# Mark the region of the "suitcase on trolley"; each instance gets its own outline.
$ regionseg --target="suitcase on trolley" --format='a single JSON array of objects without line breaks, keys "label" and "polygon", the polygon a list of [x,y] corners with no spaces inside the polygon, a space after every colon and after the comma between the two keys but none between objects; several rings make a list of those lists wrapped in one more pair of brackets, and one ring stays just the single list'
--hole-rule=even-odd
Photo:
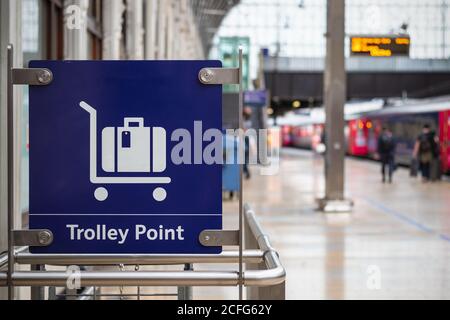
[{"label": "suitcase on trolley", "polygon": [[102,163],[102,167],[105,172],[130,173],[158,173],[163,172],[166,168],[166,133],[165,129],[158,127],[151,128],[145,127],[143,118],[124,118],[124,127],[107,127],[102,130],[102,144],[101,149]]}]

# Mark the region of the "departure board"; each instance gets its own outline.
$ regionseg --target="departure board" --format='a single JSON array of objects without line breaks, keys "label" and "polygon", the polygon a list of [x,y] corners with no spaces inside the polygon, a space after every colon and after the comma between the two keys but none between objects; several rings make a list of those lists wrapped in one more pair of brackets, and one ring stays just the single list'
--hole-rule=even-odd
[{"label": "departure board", "polygon": [[356,56],[386,57],[397,56],[409,56],[410,48],[410,37],[408,36],[384,35],[386,36],[351,36],[351,55]]}]

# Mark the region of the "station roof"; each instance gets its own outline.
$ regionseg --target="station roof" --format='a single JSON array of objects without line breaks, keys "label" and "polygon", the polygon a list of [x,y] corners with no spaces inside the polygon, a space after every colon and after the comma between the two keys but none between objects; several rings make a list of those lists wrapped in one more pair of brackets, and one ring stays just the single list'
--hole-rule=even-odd
[{"label": "station roof", "polygon": [[[407,57],[373,58],[375,57],[351,57],[346,59],[346,70],[349,72],[400,72],[450,72],[450,59],[411,59]],[[278,57],[266,57],[264,61],[264,71],[269,72],[276,70],[282,72],[323,72],[325,68],[325,58],[304,58]]]},{"label": "station roof", "polygon": [[[396,97],[423,98],[446,95],[450,95],[450,59],[410,59],[405,57],[387,58],[357,57],[346,58],[347,84],[347,98],[361,100],[377,98],[391,98]],[[266,86],[273,96],[285,101],[297,100],[312,101],[320,104],[323,100],[324,83],[323,78],[325,66],[325,58],[311,58],[265,57],[264,62],[264,71]]]},{"label": "station roof", "polygon": [[208,0],[190,0],[191,5],[193,10],[203,46],[204,52],[208,52],[212,45],[212,41],[214,36],[221,24],[224,18],[231,9],[241,1],[239,0],[216,0],[212,1]]}]

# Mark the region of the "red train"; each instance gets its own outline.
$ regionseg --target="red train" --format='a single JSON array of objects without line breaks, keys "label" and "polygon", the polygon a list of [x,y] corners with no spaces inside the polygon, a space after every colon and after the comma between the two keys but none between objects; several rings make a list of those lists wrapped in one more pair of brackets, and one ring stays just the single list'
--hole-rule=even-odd
[{"label": "red train", "polygon": [[[429,124],[439,137],[440,157],[442,172],[450,173],[450,97],[446,97],[411,103],[407,103],[397,106],[384,108],[380,110],[361,113],[347,116],[345,132],[347,153],[353,156],[370,158],[375,159],[379,134],[384,126],[391,129],[398,142],[396,152],[396,163],[408,166],[411,162],[414,144],[424,125]],[[324,123],[311,122],[300,125],[290,125],[282,127],[282,142],[284,146],[291,146],[316,150],[322,144]]]}]

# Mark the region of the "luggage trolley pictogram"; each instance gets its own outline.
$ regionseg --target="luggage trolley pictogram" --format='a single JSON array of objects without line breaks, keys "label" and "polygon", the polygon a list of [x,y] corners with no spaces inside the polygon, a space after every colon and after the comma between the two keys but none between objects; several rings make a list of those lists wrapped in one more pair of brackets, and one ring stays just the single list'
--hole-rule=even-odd
[{"label": "luggage trolley pictogram", "polygon": [[[166,129],[159,127],[144,127],[144,118],[124,118],[124,126],[116,128],[114,127],[107,127],[102,130],[102,147],[101,145],[102,168],[105,172],[112,173],[163,173],[166,169]],[[122,176],[114,177],[99,177],[97,174],[97,110],[82,100],[79,106],[90,114],[90,179],[91,183],[97,185],[120,184],[146,184],[163,185],[171,183],[171,177],[126,177]],[[94,195],[97,201],[105,201],[108,197],[108,190],[103,186],[96,188]],[[166,190],[162,187],[156,187],[153,192],[153,198],[160,202],[165,200],[167,196]],[[138,124],[134,127],[132,124]]]}]

